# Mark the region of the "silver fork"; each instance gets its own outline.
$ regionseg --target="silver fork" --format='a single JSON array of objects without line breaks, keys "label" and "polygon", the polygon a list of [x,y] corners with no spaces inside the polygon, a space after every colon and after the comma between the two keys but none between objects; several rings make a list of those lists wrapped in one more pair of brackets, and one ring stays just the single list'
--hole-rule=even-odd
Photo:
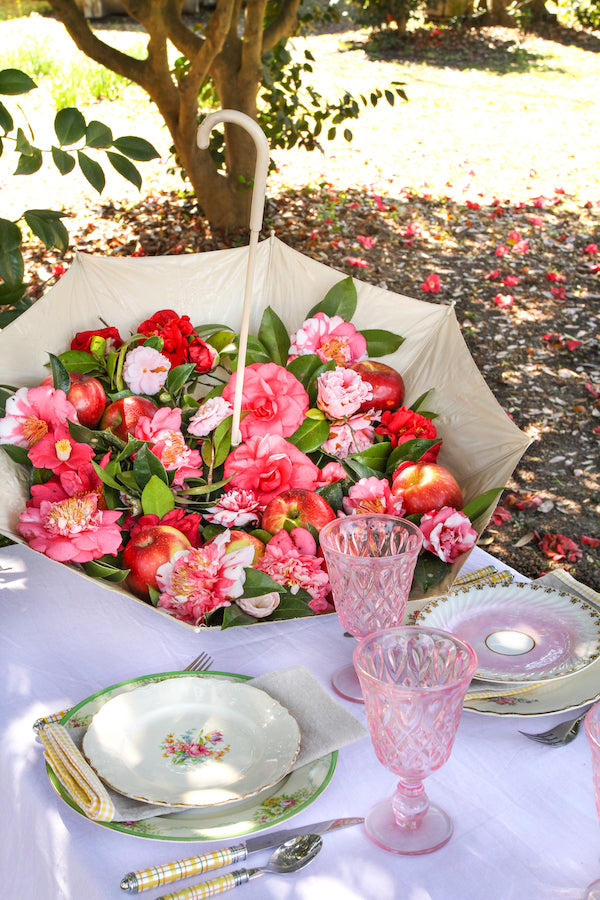
[{"label": "silver fork", "polygon": [[[203,651],[181,671],[208,671],[212,666],[214,661],[210,655]],[[32,726],[36,734],[48,724],[60,722],[65,715],[71,710],[67,709],[47,716],[37,719]]]},{"label": "silver fork", "polygon": [[521,731],[519,733],[534,741],[550,746],[563,746],[571,742],[577,736],[580,726],[588,711],[594,704],[592,703],[583,708],[576,717],[562,722],[542,733],[529,733]]}]

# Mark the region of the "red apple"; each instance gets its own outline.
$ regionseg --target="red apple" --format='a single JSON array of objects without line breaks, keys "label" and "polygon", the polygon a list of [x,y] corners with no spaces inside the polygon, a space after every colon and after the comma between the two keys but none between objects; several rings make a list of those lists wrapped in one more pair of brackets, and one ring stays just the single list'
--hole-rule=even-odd
[{"label": "red apple", "polygon": [[273,535],[285,527],[306,527],[310,524],[319,531],[323,526],[336,517],[334,511],[324,498],[315,492],[300,488],[293,488],[279,494],[269,502],[263,514],[261,527]]},{"label": "red apple", "polygon": [[464,504],[461,490],[454,476],[444,467],[436,463],[409,462],[400,466],[396,472],[392,486],[392,494],[402,498],[405,506],[405,515],[422,514],[448,506],[461,510]]},{"label": "red apple", "polygon": [[[100,420],[106,405],[106,396],[101,383],[94,377],[78,373],[70,373],[71,386],[67,394],[67,398],[76,409],[79,423],[89,428],[94,428]],[[49,376],[41,383],[52,385],[54,380]]]},{"label": "red apple", "polygon": [[265,549],[265,544],[258,538],[241,530],[230,530],[230,539],[225,546],[227,554],[246,546],[252,546],[254,549],[254,558],[252,564],[254,564],[258,559],[264,555]]},{"label": "red apple", "polygon": [[371,385],[373,393],[373,398],[363,402],[359,408],[358,412],[365,412],[371,409],[387,411],[394,411],[401,407],[404,400],[405,390],[402,376],[393,368],[380,362],[369,360],[365,360],[350,365],[349,368],[358,373],[362,379]]},{"label": "red apple", "polygon": [[190,549],[192,545],[184,534],[171,526],[163,525],[143,527],[126,545],[122,555],[122,563],[124,568],[131,569],[124,582],[130,591],[145,600],[149,600],[149,587],[157,588],[156,573],[160,566],[169,561],[177,551]]},{"label": "red apple", "polygon": [[158,410],[157,406],[146,398],[137,396],[128,396],[113,402],[105,409],[101,422],[101,428],[109,430],[126,443],[129,434],[133,434],[138,418],[145,415],[151,419]]}]

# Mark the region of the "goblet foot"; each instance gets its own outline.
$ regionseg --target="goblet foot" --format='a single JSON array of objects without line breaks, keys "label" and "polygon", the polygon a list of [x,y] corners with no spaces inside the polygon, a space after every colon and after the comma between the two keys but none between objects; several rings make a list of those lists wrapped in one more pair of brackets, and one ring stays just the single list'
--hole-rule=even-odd
[{"label": "goblet foot", "polygon": [[334,689],[339,695],[348,700],[359,703],[364,703],[362,692],[359,680],[353,665],[350,664],[337,670],[332,677],[332,685]]},{"label": "goblet foot", "polygon": [[453,832],[453,825],[451,819],[440,807],[430,803],[427,811],[416,828],[404,827],[397,824],[392,805],[392,798],[377,803],[370,811],[365,820],[365,827],[368,835],[377,845],[389,851],[405,855],[418,855],[435,851],[447,843]]},{"label": "goblet foot", "polygon": [[600,878],[589,885],[583,897],[583,900],[600,900]]}]

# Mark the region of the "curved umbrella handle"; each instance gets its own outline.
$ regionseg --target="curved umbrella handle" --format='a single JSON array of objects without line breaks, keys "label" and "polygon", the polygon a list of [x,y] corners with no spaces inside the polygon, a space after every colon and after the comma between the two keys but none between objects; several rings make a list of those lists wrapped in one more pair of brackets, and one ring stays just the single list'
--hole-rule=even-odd
[{"label": "curved umbrella handle", "polygon": [[241,442],[240,423],[245,363],[248,336],[255,262],[255,250],[262,224],[269,159],[269,147],[267,139],[261,128],[251,117],[237,110],[220,110],[207,115],[198,128],[197,141],[199,149],[207,149],[209,144],[209,133],[215,125],[225,122],[234,123],[244,128],[252,137],[256,146],[256,162],[250,216],[250,240],[238,354],[238,363],[234,399],[231,444],[236,447]]}]

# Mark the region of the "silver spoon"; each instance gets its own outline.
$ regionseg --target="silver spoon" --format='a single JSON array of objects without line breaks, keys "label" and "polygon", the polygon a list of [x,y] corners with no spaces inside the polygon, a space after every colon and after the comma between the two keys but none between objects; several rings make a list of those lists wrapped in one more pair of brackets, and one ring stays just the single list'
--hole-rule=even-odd
[{"label": "silver spoon", "polygon": [[299,870],[311,862],[320,851],[323,845],[322,838],[315,834],[307,834],[291,839],[279,846],[273,853],[264,867],[251,869],[241,869],[198,884],[187,888],[180,892],[171,893],[158,898],[158,900],[201,900],[227,891],[245,883],[254,878],[264,874],[290,874]]}]

